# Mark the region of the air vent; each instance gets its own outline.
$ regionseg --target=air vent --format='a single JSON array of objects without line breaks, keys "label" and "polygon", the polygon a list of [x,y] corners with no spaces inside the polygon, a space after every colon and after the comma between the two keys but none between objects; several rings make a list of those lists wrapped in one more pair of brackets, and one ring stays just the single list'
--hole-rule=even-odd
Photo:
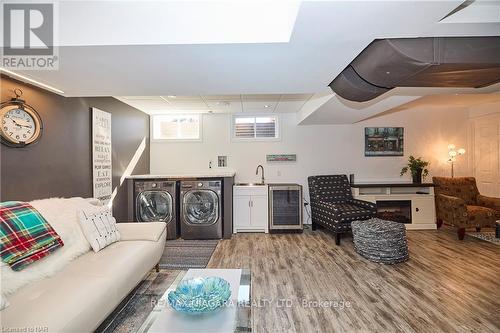
[{"label": "air vent", "polygon": [[455,87],[478,88],[500,82],[500,37],[435,37],[429,38],[391,39],[375,40],[352,61],[332,82],[330,86],[334,92],[346,99],[359,102],[369,101],[395,87]]}]

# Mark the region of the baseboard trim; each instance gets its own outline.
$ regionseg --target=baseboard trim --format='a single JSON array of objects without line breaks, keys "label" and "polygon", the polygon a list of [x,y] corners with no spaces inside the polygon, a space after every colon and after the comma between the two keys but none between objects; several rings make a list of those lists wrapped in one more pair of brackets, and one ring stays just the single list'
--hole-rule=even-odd
[{"label": "baseboard trim", "polygon": [[407,224],[405,225],[407,230],[436,230],[437,228],[437,227],[436,223],[427,223],[425,224],[420,223],[416,224]]}]

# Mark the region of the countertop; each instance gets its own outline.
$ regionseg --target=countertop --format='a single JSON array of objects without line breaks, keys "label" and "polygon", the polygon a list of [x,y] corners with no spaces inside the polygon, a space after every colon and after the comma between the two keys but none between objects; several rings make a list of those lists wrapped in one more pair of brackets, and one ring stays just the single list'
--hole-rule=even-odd
[{"label": "countertop", "polygon": [[175,179],[198,178],[216,178],[235,177],[235,171],[228,171],[224,172],[220,171],[218,172],[207,172],[193,173],[171,174],[153,174],[133,175],[126,177],[129,179]]},{"label": "countertop", "polygon": [[436,186],[432,183],[396,183],[386,182],[384,183],[358,183],[350,184],[351,187],[356,188],[365,188],[384,187],[432,187]]}]

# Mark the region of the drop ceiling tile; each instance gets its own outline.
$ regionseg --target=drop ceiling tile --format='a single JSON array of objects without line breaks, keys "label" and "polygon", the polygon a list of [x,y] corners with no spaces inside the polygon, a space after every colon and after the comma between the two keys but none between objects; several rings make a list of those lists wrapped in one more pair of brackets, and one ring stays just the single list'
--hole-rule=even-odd
[{"label": "drop ceiling tile", "polygon": [[164,96],[160,96],[163,98],[169,101],[184,100],[184,101],[189,100],[194,100],[198,101],[202,100],[201,96],[197,95],[190,96],[174,95],[168,95]]},{"label": "drop ceiling tile", "polygon": [[312,95],[313,94],[285,94],[281,95],[281,100],[303,100],[305,101],[309,99]]},{"label": "drop ceiling tile", "polygon": [[206,103],[204,101],[200,100],[201,101],[193,100],[174,100],[176,101],[169,100],[169,104],[174,108],[180,108],[184,109],[189,108],[202,109],[206,109],[207,107]]},{"label": "drop ceiling tile", "polygon": [[243,101],[248,100],[266,100],[277,101],[280,99],[281,95],[279,94],[251,94],[247,95],[242,95],[242,99]]},{"label": "drop ceiling tile", "polygon": [[273,111],[275,108],[278,102],[275,100],[244,100],[242,101],[243,111],[245,112],[249,111],[253,112],[257,111],[260,112],[264,112]]},{"label": "drop ceiling tile", "polygon": [[208,105],[209,109],[213,110],[219,113],[238,113],[242,112],[242,105],[240,100],[228,101],[229,100],[220,101],[216,101],[206,100],[206,104]]},{"label": "drop ceiling tile", "polygon": [[291,113],[298,112],[306,102],[305,100],[281,100],[276,107],[274,111],[278,113]]},{"label": "drop ceiling tile", "polygon": [[115,98],[117,98],[123,100],[159,100],[162,98],[159,96],[119,96]]},{"label": "drop ceiling tile", "polygon": [[159,98],[155,98],[143,99],[140,98],[136,99],[128,98],[130,99],[124,99],[120,98],[123,102],[132,106],[142,111],[147,112],[153,110],[167,110],[171,108],[171,106],[165,101]]},{"label": "drop ceiling tile", "polygon": [[201,97],[207,101],[213,101],[211,100],[222,101],[226,100],[228,101],[241,100],[241,95],[205,95]]}]

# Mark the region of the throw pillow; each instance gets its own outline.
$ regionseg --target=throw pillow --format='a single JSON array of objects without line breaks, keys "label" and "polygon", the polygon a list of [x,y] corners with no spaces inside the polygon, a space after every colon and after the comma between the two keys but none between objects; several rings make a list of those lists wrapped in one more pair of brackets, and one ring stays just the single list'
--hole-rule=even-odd
[{"label": "throw pillow", "polygon": [[12,201],[0,203],[0,236],[1,248],[0,255],[3,261],[9,265],[13,270],[17,271],[21,270],[32,263],[47,256],[64,245],[60,237],[37,210],[26,202]]},{"label": "throw pillow", "polygon": [[120,240],[120,235],[116,225],[116,221],[109,208],[105,206],[101,206],[90,209],[80,210],[78,214],[79,220],[83,233],[95,252],[97,252],[109,245]]}]

